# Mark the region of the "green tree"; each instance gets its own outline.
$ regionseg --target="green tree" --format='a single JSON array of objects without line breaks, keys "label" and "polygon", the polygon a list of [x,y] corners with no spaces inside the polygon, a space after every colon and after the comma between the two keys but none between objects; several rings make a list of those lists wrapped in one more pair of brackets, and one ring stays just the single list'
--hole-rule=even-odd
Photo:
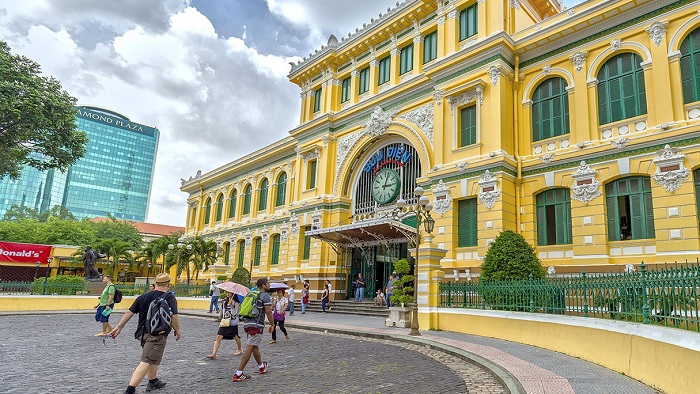
[{"label": "green tree", "polygon": [[211,240],[206,240],[197,236],[192,242],[192,265],[195,275],[195,280],[198,280],[198,275],[200,271],[207,271],[209,266],[216,263],[218,246],[216,242]]},{"label": "green tree", "polygon": [[8,221],[33,220],[38,220],[39,216],[38,210],[25,206],[20,206],[14,203],[5,213],[2,220],[4,221]]},{"label": "green tree", "polygon": [[52,219],[55,219],[73,221],[77,219],[75,217],[66,207],[58,205],[54,205],[52,208],[38,215],[38,220],[41,222],[46,222]]},{"label": "green tree", "polygon": [[543,279],[546,275],[545,271],[536,255],[532,246],[526,242],[522,236],[510,230],[507,230],[500,233],[493,242],[488,250],[483,263],[481,267],[482,269],[481,279],[490,281],[513,280],[521,280],[528,279],[531,274],[534,279]]},{"label": "green tree", "polygon": [[130,222],[118,220],[110,216],[107,220],[93,221],[85,220],[88,224],[92,228],[97,239],[117,239],[128,243],[131,249],[139,249],[143,243],[142,238],[135,226]]},{"label": "green tree", "polygon": [[394,286],[393,295],[390,297],[390,301],[394,304],[407,304],[413,302],[414,298],[413,294],[414,288],[413,284],[414,280],[414,276],[409,274],[411,270],[411,266],[406,259],[398,259],[394,265],[394,270],[400,277],[394,281]]},{"label": "green tree", "polygon": [[6,42],[0,40],[0,153],[0,179],[9,176],[14,179],[18,178],[22,168],[26,165],[42,170],[54,168],[64,171],[78,159],[84,156],[87,139],[86,134],[77,130],[75,120],[76,111],[75,107],[76,99],[63,90],[58,80],[42,76],[40,65],[25,57],[11,54],[10,49]]},{"label": "green tree", "polygon": [[187,283],[190,284],[191,274],[190,264],[193,254],[193,248],[187,249],[187,247],[177,247],[177,238],[174,242],[170,243],[175,246],[167,252],[165,260],[165,267],[168,271],[172,266],[177,265],[176,276],[179,277],[184,269],[186,271],[187,279]]},{"label": "green tree", "polygon": [[245,286],[250,287],[251,281],[251,274],[246,268],[242,267],[238,267],[232,275],[231,280],[232,282],[241,284]]}]

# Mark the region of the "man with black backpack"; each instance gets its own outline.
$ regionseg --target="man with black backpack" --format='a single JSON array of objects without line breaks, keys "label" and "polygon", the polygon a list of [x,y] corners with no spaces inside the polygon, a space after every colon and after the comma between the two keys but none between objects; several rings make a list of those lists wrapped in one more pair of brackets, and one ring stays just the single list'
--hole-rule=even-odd
[{"label": "man with black backpack", "polygon": [[[243,317],[244,326],[244,330],[247,335],[246,347],[238,368],[232,379],[235,382],[251,379],[252,376],[242,373],[252,354],[258,366],[258,372],[262,374],[266,373],[267,363],[263,361],[259,350],[259,346],[262,340],[263,330],[265,326],[265,317],[272,323],[273,317],[271,308],[272,302],[270,296],[267,292],[270,288],[269,280],[266,278],[261,278],[256,281],[257,290],[252,292],[246,298],[255,298],[253,307],[251,311],[247,311],[245,307],[248,302],[245,298],[239,310],[239,316]],[[274,326],[270,324],[269,333],[273,332]]]},{"label": "man with black backpack", "polygon": [[155,277],[155,289],[139,296],[109,335],[114,338],[118,336],[125,325],[134,314],[138,314],[138,325],[135,335],[136,339],[140,339],[143,349],[140,362],[133,373],[128,386],[124,394],[133,394],[145,376],[148,375],[148,384],[146,388],[147,392],[164,387],[165,383],[157,378],[157,370],[162,358],[168,335],[172,329],[176,340],[180,339],[181,335],[180,331],[177,304],[174,294],[169,291],[170,281],[170,276],[164,272]]}]

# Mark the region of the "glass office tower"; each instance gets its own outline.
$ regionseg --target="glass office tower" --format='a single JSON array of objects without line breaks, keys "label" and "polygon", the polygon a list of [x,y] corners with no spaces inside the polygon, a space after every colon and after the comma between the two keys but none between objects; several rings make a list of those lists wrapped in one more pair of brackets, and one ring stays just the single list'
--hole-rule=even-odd
[{"label": "glass office tower", "polygon": [[77,218],[105,217],[108,213],[119,219],[144,222],[147,214],[159,135],[158,129],[130,121],[127,117],[112,111],[94,107],[78,106],[76,120],[77,128],[86,133],[89,141],[86,147],[86,154],[64,173],[56,170],[38,171],[32,168],[25,168],[17,181],[6,178],[0,181],[0,218],[14,204],[37,209],[41,213],[56,205],[63,205]]}]

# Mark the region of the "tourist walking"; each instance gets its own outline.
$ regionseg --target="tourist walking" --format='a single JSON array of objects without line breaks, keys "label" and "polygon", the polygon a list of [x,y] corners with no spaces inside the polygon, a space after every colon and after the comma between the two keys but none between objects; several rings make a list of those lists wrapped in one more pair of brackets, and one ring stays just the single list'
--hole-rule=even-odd
[{"label": "tourist walking", "polygon": [[295,305],[294,306],[295,298],[295,284],[292,284],[290,288],[287,291],[288,304],[288,308],[290,312],[290,316],[294,315]]},{"label": "tourist walking", "polygon": [[[164,272],[155,277],[155,289],[137,297],[129,309],[110,333],[109,337],[116,338],[133,315],[138,314],[138,323],[135,337],[141,339],[142,353],[140,362],[134,371],[124,394],[134,394],[136,388],[147,374],[148,384],[145,391],[150,391],[164,387],[166,383],[157,378],[157,371],[162,359],[169,331],[164,331],[159,334],[149,334],[145,332],[147,312],[151,303],[161,297],[165,299],[172,313],[171,327],[176,340],[181,339],[177,302],[173,293],[169,292],[170,282],[170,276]],[[113,372],[107,370],[107,375]]]},{"label": "tourist walking", "polygon": [[112,283],[112,279],[110,275],[103,275],[102,282],[106,285],[99,298],[99,303],[93,308],[96,308],[95,319],[97,322],[102,324],[102,331],[94,335],[97,336],[104,336],[114,329],[109,323],[109,317],[113,311],[114,303],[114,297],[116,290],[116,286]]},{"label": "tourist walking", "polygon": [[328,284],[325,284],[321,299],[322,313],[325,314],[326,312],[326,308],[328,303],[329,297],[329,288]]},{"label": "tourist walking", "polygon": [[[263,330],[265,326],[265,317],[271,322],[274,320],[272,314],[272,304],[270,296],[266,292],[271,288],[267,278],[261,278],[256,281],[256,286],[260,291],[256,305],[253,307],[258,309],[258,313],[256,317],[244,317],[244,330],[247,334],[246,341],[246,347],[238,368],[238,369],[231,379],[235,382],[251,379],[252,376],[242,373],[251,356],[253,356],[258,365],[258,373],[263,374],[266,372],[267,362],[263,362],[259,349],[259,346],[262,340]],[[275,329],[272,324],[269,329],[270,334]]]},{"label": "tourist walking", "polygon": [[216,285],[216,281],[212,279],[210,287],[210,293],[211,299],[209,308],[208,313],[212,313],[214,308],[218,314],[220,312],[219,308],[218,303],[220,296],[220,290]]},{"label": "tourist walking", "polygon": [[390,298],[393,294],[394,283],[395,279],[395,275],[391,274],[393,275],[390,275],[386,285],[385,291],[386,297],[386,302],[387,308],[392,307]]},{"label": "tourist walking", "polygon": [[331,302],[332,286],[331,281],[327,279],[325,285],[328,291],[327,304],[327,309],[330,311],[332,309]]},{"label": "tourist walking", "polygon": [[306,314],[306,308],[309,302],[309,293],[310,293],[308,281],[305,281],[301,293],[301,306],[302,314]]},{"label": "tourist walking", "polygon": [[285,295],[285,291],[282,289],[278,289],[276,298],[274,301],[273,319],[273,323],[272,340],[268,343],[273,344],[277,343],[276,327],[277,329],[278,325],[280,329],[285,336],[286,339],[289,340],[288,332],[284,326],[286,310],[289,303]]},{"label": "tourist walking", "polygon": [[356,291],[355,300],[356,302],[360,302],[363,300],[364,296],[365,280],[363,277],[362,273],[358,273],[358,277],[356,280]]},{"label": "tourist walking", "polygon": [[222,339],[228,340],[235,339],[237,346],[237,351],[232,355],[236,356],[242,354],[241,340],[238,332],[239,318],[238,314],[240,303],[236,295],[231,292],[227,292],[223,301],[221,309],[220,318],[221,318],[212,353],[206,357],[210,359],[215,359]]}]

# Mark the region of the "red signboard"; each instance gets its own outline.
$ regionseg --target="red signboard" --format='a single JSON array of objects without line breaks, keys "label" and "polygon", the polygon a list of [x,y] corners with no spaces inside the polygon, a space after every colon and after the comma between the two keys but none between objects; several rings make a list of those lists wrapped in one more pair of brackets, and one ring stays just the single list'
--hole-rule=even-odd
[{"label": "red signboard", "polygon": [[0,241],[0,261],[5,262],[21,263],[36,264],[37,262],[46,263],[51,251],[51,246],[45,245],[19,243],[5,242]]}]

